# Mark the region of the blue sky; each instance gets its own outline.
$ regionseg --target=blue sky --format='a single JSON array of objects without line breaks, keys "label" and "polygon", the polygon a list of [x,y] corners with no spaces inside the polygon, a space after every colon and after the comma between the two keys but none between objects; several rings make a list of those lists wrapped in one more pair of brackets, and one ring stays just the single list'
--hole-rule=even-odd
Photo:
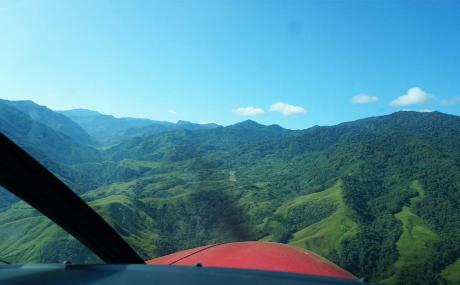
[{"label": "blue sky", "polygon": [[225,1],[221,0],[165,1],[44,1],[0,0],[0,98],[15,100],[30,99],[54,109],[86,108],[119,116],[145,117],[161,120],[175,121],[180,119],[198,122],[215,122],[227,125],[249,118],[267,124],[275,123],[290,128],[305,128],[315,125],[328,125],[364,117],[386,114],[399,110],[435,110],[460,115],[460,1]]}]

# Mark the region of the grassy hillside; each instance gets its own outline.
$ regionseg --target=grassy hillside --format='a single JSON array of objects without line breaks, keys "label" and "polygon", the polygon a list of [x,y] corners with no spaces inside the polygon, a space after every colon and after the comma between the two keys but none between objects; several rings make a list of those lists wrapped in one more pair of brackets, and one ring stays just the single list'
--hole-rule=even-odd
[{"label": "grassy hillside", "polygon": [[291,207],[298,203],[311,203],[312,211],[317,211],[316,203],[323,201],[330,201],[336,204],[336,210],[328,216],[315,223],[304,228],[294,233],[292,238],[289,241],[290,244],[311,250],[324,256],[331,256],[333,253],[341,251],[342,241],[357,233],[358,229],[358,225],[351,219],[349,210],[345,204],[342,195],[342,190],[339,182],[330,188],[322,192],[311,194],[295,199],[294,205],[288,205]]},{"label": "grassy hillside", "polygon": [[99,260],[89,251],[77,241],[49,220],[23,203],[19,202],[12,206],[8,211],[0,212],[0,258],[17,263],[37,263],[62,262],[66,260],[74,260],[78,262],[95,262]]},{"label": "grassy hillside", "polygon": [[404,274],[400,272],[405,266],[425,263],[429,255],[426,254],[432,244],[433,244],[439,240],[438,236],[430,227],[427,223],[414,213],[414,207],[417,202],[422,201],[425,197],[424,191],[419,181],[415,181],[411,184],[411,188],[417,192],[417,196],[411,198],[409,204],[403,207],[402,211],[394,215],[402,224],[403,228],[403,232],[396,244],[399,254],[398,258],[394,265],[395,275],[383,281],[384,283],[393,284],[398,281],[397,274]]},{"label": "grassy hillside", "polygon": [[457,259],[454,263],[448,266],[443,270],[441,274],[444,279],[453,284],[458,284],[460,279],[460,259]]}]

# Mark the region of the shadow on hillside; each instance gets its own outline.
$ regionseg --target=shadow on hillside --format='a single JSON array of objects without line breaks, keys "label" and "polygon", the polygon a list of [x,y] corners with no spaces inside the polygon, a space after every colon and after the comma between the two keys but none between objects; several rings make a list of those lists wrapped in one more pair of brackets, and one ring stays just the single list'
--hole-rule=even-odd
[{"label": "shadow on hillside", "polygon": [[252,240],[253,236],[246,223],[248,219],[244,212],[238,205],[237,195],[232,190],[237,189],[224,176],[216,174],[215,163],[201,159],[195,161],[189,169],[194,177],[193,179],[197,184],[191,192],[171,203],[164,203],[155,210],[154,218],[159,224],[158,228],[160,237],[156,244],[159,255],[167,254],[175,251],[209,244],[240,241]]}]

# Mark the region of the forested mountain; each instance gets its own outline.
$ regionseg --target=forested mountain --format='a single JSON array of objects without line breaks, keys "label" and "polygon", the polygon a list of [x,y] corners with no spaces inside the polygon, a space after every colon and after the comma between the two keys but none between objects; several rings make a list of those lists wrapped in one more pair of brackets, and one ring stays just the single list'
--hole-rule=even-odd
[{"label": "forested mountain", "polygon": [[164,132],[155,136],[146,137],[136,137],[125,141],[105,151],[106,155],[115,160],[119,160],[127,158],[139,160],[158,161],[181,161],[187,158],[196,158],[205,156],[217,151],[228,151],[238,147],[244,147],[256,143],[293,135],[298,132],[284,129],[277,125],[269,126],[261,125],[253,121],[248,120],[231,126],[200,130],[184,130]]},{"label": "forested mountain", "polygon": [[[72,165],[101,161],[101,155],[99,151],[89,146],[80,144],[65,134],[46,125],[50,120],[51,115],[42,123],[38,120],[44,116],[34,116],[34,118],[14,107],[11,101],[6,101],[2,100],[0,103],[0,131],[9,137],[26,150],[48,168],[59,176],[59,178],[70,185],[78,192],[86,190],[94,185],[90,177],[85,177],[80,173],[72,168]],[[46,113],[54,111],[47,109]],[[74,123],[69,120],[70,126]],[[63,122],[67,122],[65,116]],[[59,113],[55,116],[61,116]]]},{"label": "forested mountain", "polygon": [[[0,104],[0,129],[46,165],[60,165],[51,170],[61,177],[69,176],[66,181],[71,187],[79,181],[78,191],[87,202],[111,224],[145,259],[198,245],[239,240],[261,240],[288,243],[314,251],[332,260],[355,274],[388,284],[459,284],[460,278],[460,117],[438,113],[399,112],[385,116],[369,118],[327,127],[316,126],[302,131],[286,130],[277,125],[265,126],[252,121],[245,121],[228,127],[210,126],[165,129],[158,132],[137,132],[143,128],[154,128],[155,124],[105,117],[108,131],[122,133],[119,142],[98,150],[85,146],[8,104]],[[15,262],[95,262],[95,258],[55,226],[22,203],[8,200],[0,210],[0,258]],[[95,140],[89,117],[103,115],[81,110],[65,113],[81,126]],[[62,158],[63,147],[79,155]],[[126,135],[131,128],[137,128],[133,135]]]},{"label": "forested mountain", "polygon": [[59,112],[77,123],[101,145],[105,146],[119,143],[128,138],[157,134],[165,131],[179,129],[209,129],[217,127],[219,126],[215,124],[196,124],[184,121],[180,121],[175,124],[170,122],[156,121],[148,119],[126,118],[117,118],[111,115],[105,115],[91,110],[81,109],[73,109],[75,110],[59,111]]},{"label": "forested mountain", "polygon": [[90,136],[85,132],[81,126],[65,116],[49,109],[47,107],[38,105],[31,101],[9,101],[0,99],[0,104],[7,104],[28,115],[31,119],[67,136],[76,142],[80,144],[87,145],[92,144],[92,140]]}]

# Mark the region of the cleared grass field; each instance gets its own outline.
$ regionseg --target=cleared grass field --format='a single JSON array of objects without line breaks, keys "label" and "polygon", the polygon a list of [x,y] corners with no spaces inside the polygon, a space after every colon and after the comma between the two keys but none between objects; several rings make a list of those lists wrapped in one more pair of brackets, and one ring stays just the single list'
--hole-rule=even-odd
[{"label": "cleared grass field", "polygon": [[336,249],[339,252],[342,240],[355,234],[358,232],[358,225],[349,217],[348,210],[343,200],[341,184],[339,182],[331,187],[321,192],[311,194],[298,197],[287,204],[283,205],[278,211],[281,213],[285,212],[290,207],[296,206],[308,202],[324,200],[332,200],[337,206],[337,210],[332,214],[326,218],[303,229],[293,234],[293,238],[289,240],[289,244],[316,252],[321,255],[326,256]]},{"label": "cleared grass field", "polygon": [[442,277],[451,282],[453,282],[453,284],[459,284],[460,282],[460,258],[455,262],[444,269],[441,274],[443,276]]},{"label": "cleared grass field", "polygon": [[415,197],[410,199],[410,202],[408,206],[404,206],[401,212],[395,214],[395,218],[402,222],[403,228],[403,232],[396,244],[399,253],[399,257],[393,266],[395,274],[389,278],[381,281],[382,283],[391,284],[397,283],[397,276],[400,272],[401,268],[406,265],[423,263],[427,259],[426,252],[429,250],[430,244],[438,240],[438,236],[420,217],[416,215],[412,209],[417,202],[423,200],[425,195],[424,191],[419,181],[415,181],[411,184],[411,188],[419,194]]}]

